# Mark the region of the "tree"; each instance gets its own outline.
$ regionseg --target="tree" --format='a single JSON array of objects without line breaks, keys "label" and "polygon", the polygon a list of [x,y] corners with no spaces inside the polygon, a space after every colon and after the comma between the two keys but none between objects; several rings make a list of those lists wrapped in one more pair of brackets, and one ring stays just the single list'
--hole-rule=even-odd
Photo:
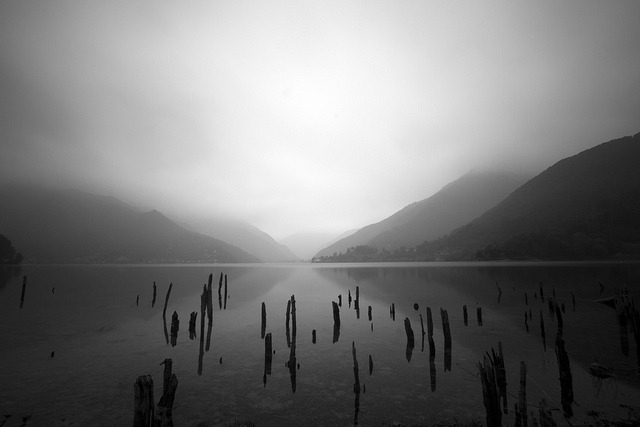
[{"label": "tree", "polygon": [[23,257],[21,253],[17,253],[10,240],[5,236],[0,234],[0,264],[19,264],[23,261]]}]

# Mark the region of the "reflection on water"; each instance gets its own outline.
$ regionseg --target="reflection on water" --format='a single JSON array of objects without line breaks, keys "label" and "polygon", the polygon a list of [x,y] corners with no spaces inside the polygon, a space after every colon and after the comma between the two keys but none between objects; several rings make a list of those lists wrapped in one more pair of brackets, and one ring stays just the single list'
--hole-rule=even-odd
[{"label": "reflection on water", "polygon": [[[0,341],[0,368],[5,375],[0,393],[1,410],[15,420],[31,414],[33,425],[65,424],[88,425],[107,418],[114,425],[129,423],[133,381],[144,373],[160,378],[159,362],[170,357],[180,384],[173,415],[177,425],[218,424],[246,418],[260,425],[300,425],[312,420],[325,425],[360,423],[366,425],[399,422],[409,425],[484,419],[483,396],[476,365],[492,347],[504,349],[505,384],[518,385],[521,360],[527,363],[529,405],[537,405],[545,396],[557,421],[561,413],[579,418],[588,409],[611,417],[626,416],[620,404],[635,406],[640,399],[636,370],[637,343],[628,339],[630,317],[593,301],[614,295],[616,285],[627,285],[631,294],[639,296],[640,270],[636,264],[598,265],[487,265],[435,266],[407,265],[325,266],[24,266],[20,269],[0,269]],[[600,372],[615,373],[615,387],[602,387],[590,369],[597,360]],[[356,351],[368,361],[369,375],[359,376]],[[545,329],[557,332],[552,351],[547,353]],[[415,351],[414,327],[420,322],[421,351]],[[189,334],[179,334],[179,319],[189,317]],[[218,307],[213,307],[213,278],[218,276]],[[165,295],[164,308],[155,307],[156,292]],[[469,322],[467,309],[476,306],[477,322]],[[431,307],[440,309],[441,322],[434,323]],[[436,358],[436,340],[442,343],[442,359]],[[374,331],[373,315],[389,308],[389,317],[377,315]],[[21,310],[23,276],[28,278]],[[360,307],[367,307],[367,315],[360,317]],[[539,322],[532,319],[532,312],[539,313]],[[513,424],[512,412],[504,419]]]}]

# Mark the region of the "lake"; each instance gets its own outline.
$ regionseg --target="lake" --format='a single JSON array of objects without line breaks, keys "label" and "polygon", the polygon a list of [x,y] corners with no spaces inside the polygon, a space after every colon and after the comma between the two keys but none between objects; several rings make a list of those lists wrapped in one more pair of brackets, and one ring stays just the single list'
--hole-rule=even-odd
[{"label": "lake", "polygon": [[[502,421],[513,426],[520,378],[520,360],[527,363],[527,399],[531,413],[545,397],[557,422],[563,420],[558,363],[554,343],[558,320],[547,299],[553,299],[563,307],[563,336],[572,371],[575,419],[582,420],[636,416],[640,400],[640,381],[637,373],[636,344],[629,324],[628,351],[624,351],[615,309],[594,301],[614,295],[617,286],[625,286],[640,299],[640,264],[537,264],[444,264],[404,264],[324,265],[310,264],[274,265],[28,266],[0,271],[0,426],[21,426],[23,417],[30,416],[27,425],[132,425],[135,381],[141,374],[153,375],[156,401],[162,392],[162,360],[170,357],[179,382],[173,410],[175,426],[222,425],[250,420],[257,425],[337,425],[401,423],[406,425],[485,421],[482,391],[477,365],[491,349],[502,345],[506,370],[508,411]],[[213,274],[214,311],[209,350],[204,352],[199,373],[200,336],[200,296],[209,274]],[[295,369],[285,366],[291,355],[285,323],[287,303],[294,294],[296,303]],[[266,332],[272,334],[273,356],[270,376],[265,374],[265,342],[261,335],[261,302],[266,306]],[[176,311],[180,322],[175,347],[165,334],[162,314],[165,297],[171,282],[166,328],[170,329],[171,315]],[[427,330],[426,307],[433,312],[433,359],[428,337],[422,338],[420,314]],[[440,309],[448,310],[452,347],[446,355]],[[614,378],[602,379],[589,374],[588,367],[596,361],[613,372]],[[220,273],[228,276],[226,310],[217,295]],[[332,304],[341,295],[339,336],[335,337]],[[361,394],[355,395],[352,344],[356,348]],[[409,318],[415,337],[414,349],[407,348],[404,318]],[[190,312],[198,311],[196,337],[191,340],[188,328]],[[348,301],[349,291],[354,298],[359,287],[359,314]],[[20,309],[23,276],[27,277],[23,305]],[[157,284],[157,300],[152,308],[153,282]],[[543,344],[540,327],[541,318],[547,331]],[[477,307],[482,308],[482,326],[477,321]],[[462,315],[464,304],[468,312],[467,326]],[[395,321],[389,313],[392,302],[395,307]]]}]

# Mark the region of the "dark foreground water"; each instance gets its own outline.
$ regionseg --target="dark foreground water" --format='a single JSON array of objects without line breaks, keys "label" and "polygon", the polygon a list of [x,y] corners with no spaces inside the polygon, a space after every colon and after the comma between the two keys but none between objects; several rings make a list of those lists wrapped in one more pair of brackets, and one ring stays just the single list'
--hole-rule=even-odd
[{"label": "dark foreground water", "polygon": [[[22,425],[22,417],[30,416],[26,425],[132,425],[135,380],[139,375],[150,374],[154,378],[156,399],[161,393],[163,359],[171,358],[179,382],[173,410],[176,426],[219,425],[248,419],[258,425],[351,425],[378,425],[386,423],[425,424],[484,421],[484,409],[477,365],[485,353],[502,342],[506,368],[509,413],[504,422],[513,425],[518,390],[520,360],[528,363],[527,394],[530,412],[545,397],[557,421],[562,420],[559,374],[554,342],[558,321],[549,310],[548,297],[564,305],[564,338],[572,369],[575,418],[580,421],[628,416],[629,408],[640,406],[640,382],[636,372],[636,345],[631,332],[625,351],[615,310],[593,301],[613,295],[616,287],[625,285],[640,300],[640,264],[591,265],[385,264],[377,265],[37,266],[0,271],[0,426]],[[210,350],[202,357],[202,374],[198,373],[200,342],[200,313],[197,322],[197,337],[190,339],[188,331],[189,312],[200,311],[200,295],[210,273],[214,273],[214,313]],[[285,325],[286,306],[290,296],[295,294],[297,321],[295,377],[285,365],[290,356]],[[166,340],[161,311],[170,281],[174,283],[167,310],[167,329],[174,310],[179,314],[180,326],[175,347]],[[264,341],[261,337],[261,302],[266,302],[267,332],[273,334],[273,358],[271,374],[265,376]],[[420,314],[426,323],[426,307],[433,311],[435,358],[430,358],[429,340],[421,337]],[[445,354],[440,308],[447,309],[452,337],[450,363]],[[615,372],[614,378],[602,380],[589,374],[587,369],[595,360]],[[227,310],[219,307],[217,292],[220,272],[228,275]],[[331,301],[337,301],[342,294],[341,323],[338,339],[335,343]],[[357,400],[355,395],[352,344],[356,346],[362,390]],[[403,319],[409,317],[415,336],[415,348],[408,350]],[[354,298],[358,285],[360,297],[360,317],[346,299],[349,291]],[[23,275],[27,276],[24,306],[20,308]],[[158,290],[155,307],[150,307],[154,280]],[[482,307],[483,326],[477,325],[476,308]],[[546,327],[546,342],[541,341],[540,318]],[[469,309],[468,326],[463,322],[463,304]],[[389,315],[390,304],[395,303],[395,322]],[[317,342],[312,344],[312,329],[317,330]],[[524,318],[531,311],[527,334]],[[503,291],[500,300],[496,281]],[[369,373],[369,356],[374,366]]]}]

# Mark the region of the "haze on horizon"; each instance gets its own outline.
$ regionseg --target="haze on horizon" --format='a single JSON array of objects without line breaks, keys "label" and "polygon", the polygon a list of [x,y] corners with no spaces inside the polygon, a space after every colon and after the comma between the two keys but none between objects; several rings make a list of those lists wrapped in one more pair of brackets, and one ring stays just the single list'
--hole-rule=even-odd
[{"label": "haze on horizon", "polygon": [[417,1],[167,2],[137,1],[82,2],[0,1],[0,183],[26,182],[76,188],[117,197],[143,209],[156,209],[185,222],[213,215],[243,219],[279,239],[297,232],[339,233],[383,219],[406,205],[429,196],[471,169],[503,169],[534,175],[559,160],[605,141],[640,132],[640,2],[552,1],[520,2]]}]

